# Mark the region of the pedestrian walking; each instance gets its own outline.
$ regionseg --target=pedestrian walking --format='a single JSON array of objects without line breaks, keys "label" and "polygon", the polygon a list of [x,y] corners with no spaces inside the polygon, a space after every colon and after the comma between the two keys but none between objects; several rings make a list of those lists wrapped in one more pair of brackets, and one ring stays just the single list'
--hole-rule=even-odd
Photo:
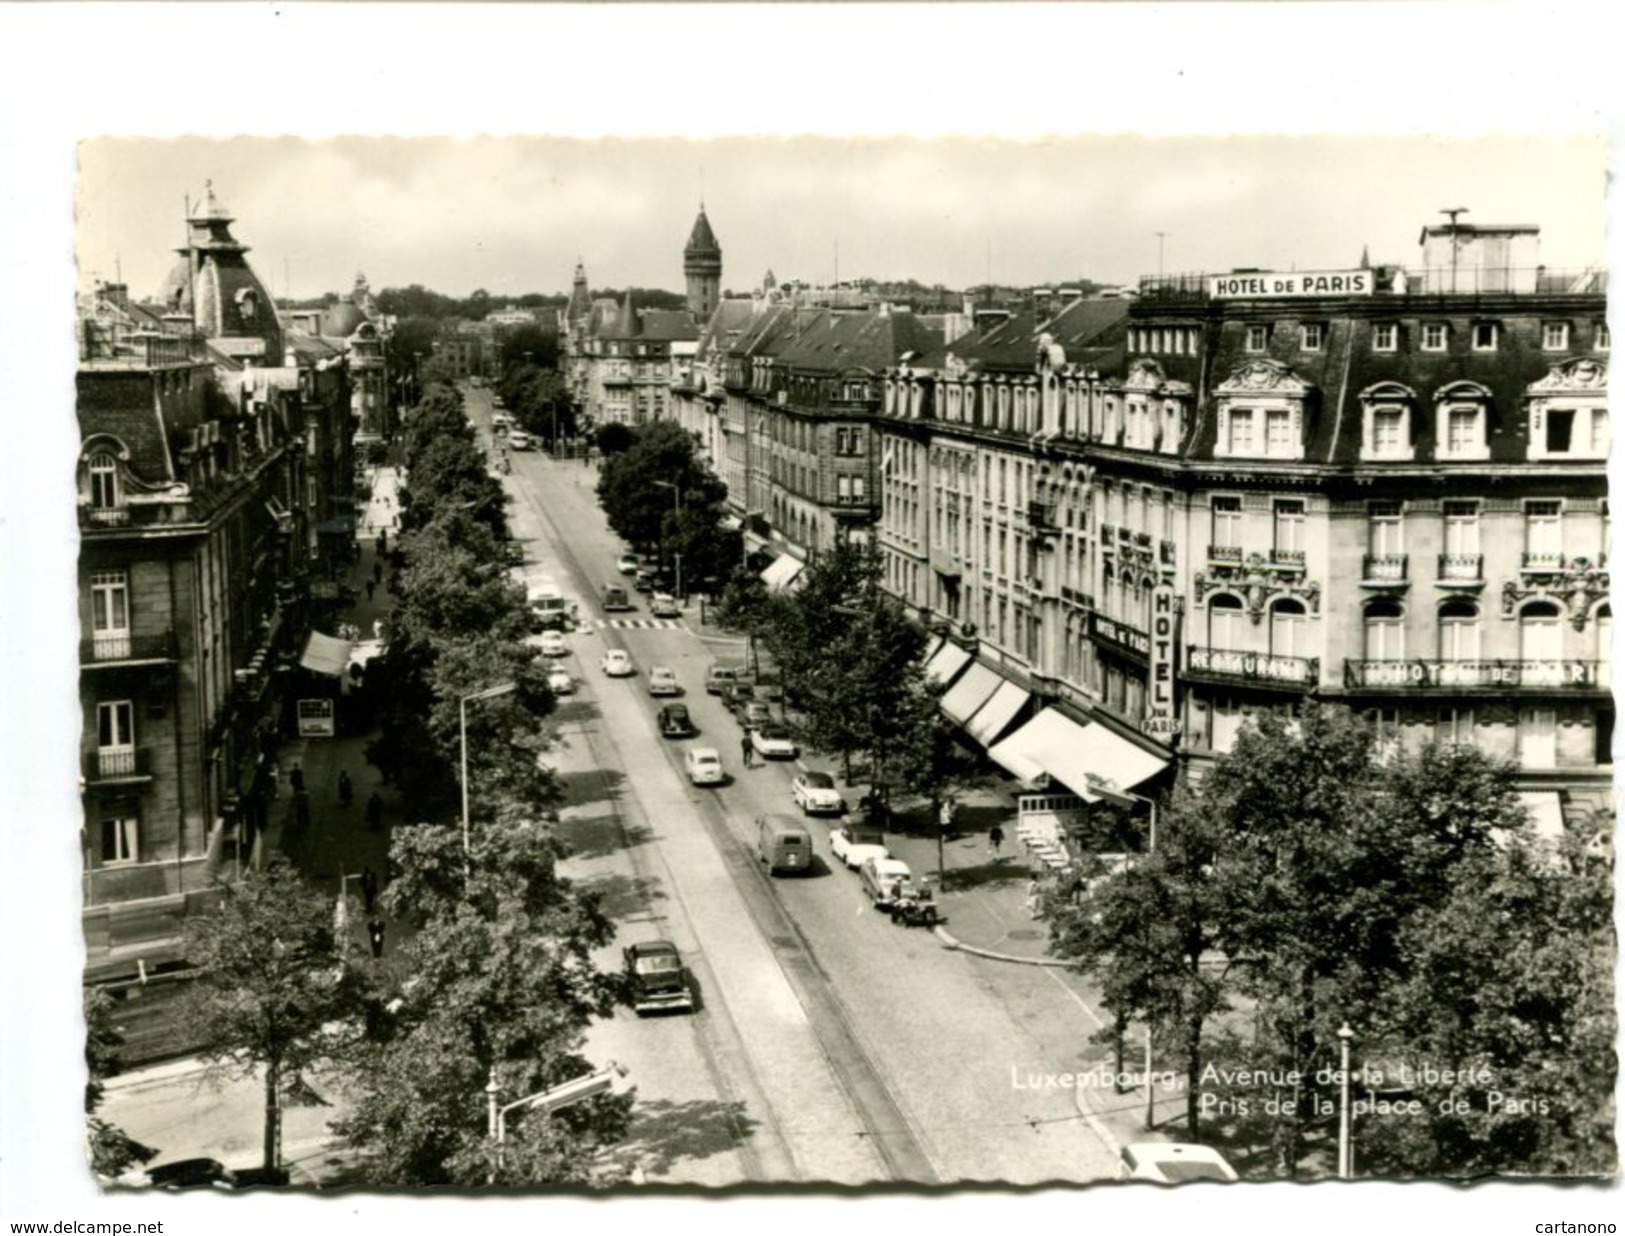
[{"label": "pedestrian walking", "polygon": [[353,788],[349,777],[346,771],[341,770],[338,776],[337,787],[340,806],[349,806],[353,799]]},{"label": "pedestrian walking", "polygon": [[374,599],[374,595],[377,584],[376,579],[368,579],[365,585],[368,601],[370,602]]},{"label": "pedestrian walking", "polygon": [[754,754],[754,748],[750,736],[747,732],[741,739],[741,753],[743,766],[748,769],[752,767]]},{"label": "pedestrian walking", "polygon": [[360,880],[365,912],[371,916],[378,890],[378,883],[376,874],[370,866],[365,866],[363,870]]},{"label": "pedestrian walking", "polygon": [[376,554],[381,558],[388,555],[388,547],[387,530],[381,529],[376,541]]},{"label": "pedestrian walking", "polygon": [[999,823],[994,823],[988,833],[989,847],[989,852],[998,857],[1004,838],[1004,833]]},{"label": "pedestrian walking", "polygon": [[373,621],[373,635],[375,640],[382,640],[383,636],[383,620],[380,618]]},{"label": "pedestrian walking", "polygon": [[376,959],[382,959],[384,951],[384,944],[385,928],[381,919],[374,917],[368,920],[367,926],[372,955]]},{"label": "pedestrian walking", "polygon": [[375,790],[370,796],[365,807],[365,816],[369,831],[378,831],[381,826],[384,804],[380,794]]},{"label": "pedestrian walking", "polygon": [[301,764],[295,763],[290,770],[288,775],[291,788],[296,795],[303,793],[305,786],[305,779]]}]

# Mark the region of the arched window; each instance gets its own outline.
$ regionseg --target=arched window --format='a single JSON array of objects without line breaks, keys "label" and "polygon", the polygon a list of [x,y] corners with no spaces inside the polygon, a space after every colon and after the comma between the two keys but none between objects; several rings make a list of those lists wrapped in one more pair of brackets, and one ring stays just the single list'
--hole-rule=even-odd
[{"label": "arched window", "polygon": [[1439,658],[1444,661],[1476,661],[1480,654],[1480,617],[1477,604],[1470,601],[1458,600],[1446,603],[1439,609]]},{"label": "arched window", "polygon": [[1245,619],[1242,603],[1239,598],[1228,594],[1220,594],[1213,597],[1209,604],[1209,646],[1214,649],[1225,650],[1238,650],[1242,647]]},{"label": "arched window", "polygon": [[91,508],[99,510],[110,510],[119,506],[119,491],[117,461],[111,453],[103,451],[93,454],[88,462],[89,491]]},{"label": "arched window", "polygon": [[1276,602],[1271,610],[1270,641],[1270,652],[1274,657],[1306,657],[1308,645],[1307,614],[1304,605],[1296,599],[1283,599]]},{"label": "arched window", "polygon": [[1525,607],[1519,616],[1520,635],[1521,681],[1525,684],[1557,683],[1563,679],[1561,614],[1557,605],[1549,602],[1536,602]]},{"label": "arched window", "polygon": [[1383,600],[1370,603],[1364,613],[1365,659],[1373,661],[1401,660],[1404,656],[1403,625],[1403,609],[1396,601]]}]

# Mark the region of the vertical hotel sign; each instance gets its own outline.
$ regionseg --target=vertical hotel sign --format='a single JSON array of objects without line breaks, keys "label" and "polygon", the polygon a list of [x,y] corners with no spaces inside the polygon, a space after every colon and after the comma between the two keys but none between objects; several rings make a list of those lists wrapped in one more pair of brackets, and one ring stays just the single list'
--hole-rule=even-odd
[{"label": "vertical hotel sign", "polygon": [[1147,734],[1171,743],[1178,735],[1180,729],[1175,708],[1175,659],[1178,642],[1178,615],[1174,589],[1171,582],[1163,579],[1153,588],[1151,596],[1151,632],[1146,715],[1141,728]]}]

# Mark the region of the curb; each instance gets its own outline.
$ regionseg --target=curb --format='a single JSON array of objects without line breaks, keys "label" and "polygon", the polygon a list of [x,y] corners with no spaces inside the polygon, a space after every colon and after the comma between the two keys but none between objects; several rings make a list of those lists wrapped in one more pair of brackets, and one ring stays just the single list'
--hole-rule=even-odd
[{"label": "curb", "polygon": [[990,959],[1017,964],[1056,968],[1066,968],[1070,963],[1057,959],[1020,957],[994,951],[963,943],[949,933],[942,926],[933,928],[933,933],[947,950],[963,952]]}]

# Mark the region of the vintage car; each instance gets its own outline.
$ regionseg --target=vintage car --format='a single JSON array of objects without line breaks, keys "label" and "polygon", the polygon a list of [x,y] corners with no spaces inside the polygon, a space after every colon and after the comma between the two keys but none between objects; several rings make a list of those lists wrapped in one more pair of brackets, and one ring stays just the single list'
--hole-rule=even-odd
[{"label": "vintage car", "polygon": [[744,701],[736,711],[736,718],[744,729],[751,730],[770,723],[773,719],[771,709],[765,700],[750,699]]},{"label": "vintage car", "polygon": [[839,814],[845,811],[845,803],[833,777],[827,773],[815,771],[805,771],[797,774],[791,781],[792,797],[805,814],[826,813]]},{"label": "vintage car", "polygon": [[711,747],[695,747],[688,750],[685,756],[685,770],[691,783],[697,786],[720,785],[725,783],[726,776],[718,750]]},{"label": "vintage car", "polygon": [[881,831],[859,824],[846,824],[832,829],[829,835],[831,850],[835,857],[851,870],[860,870],[868,859],[889,859],[890,854]]},{"label": "vintage car", "polygon": [[889,910],[894,901],[913,885],[913,874],[907,863],[895,858],[870,857],[864,860],[859,869],[860,880],[874,907],[878,910]]},{"label": "vintage car", "polygon": [[749,683],[737,679],[723,687],[720,693],[723,705],[737,716],[746,702],[754,698],[754,687]]},{"label": "vintage car", "polygon": [[570,651],[569,643],[563,634],[556,630],[549,630],[542,633],[536,641],[535,646],[541,656],[548,657],[563,657],[568,655]]},{"label": "vintage car", "polygon": [[1202,1180],[1233,1182],[1240,1178],[1220,1152],[1204,1145],[1188,1143],[1134,1143],[1121,1147],[1118,1180],[1145,1180],[1168,1184]]},{"label": "vintage car", "polygon": [[569,672],[561,666],[555,666],[548,671],[547,682],[548,688],[554,694],[559,696],[570,695],[574,693],[575,687],[573,679]]},{"label": "vintage car", "polygon": [[651,668],[648,675],[647,686],[648,693],[652,696],[675,696],[682,693],[682,689],[673,670],[668,667],[658,665]]},{"label": "vintage car", "polygon": [[633,944],[622,950],[634,1009],[639,1016],[652,1012],[678,1009],[691,1012],[695,1005],[687,973],[678,950],[670,941],[655,940]]},{"label": "vintage car", "polygon": [[635,672],[631,658],[626,651],[619,649],[609,649],[604,654],[601,660],[601,668],[608,677],[625,677],[632,676]]},{"label": "vintage car", "polygon": [[668,593],[658,592],[651,597],[649,607],[651,616],[657,618],[679,618],[681,614],[681,609],[675,597]]},{"label": "vintage car", "polygon": [[657,715],[657,725],[662,736],[668,738],[680,738],[693,737],[695,730],[686,705],[680,704],[667,704],[660,709]]},{"label": "vintage car", "polygon": [[788,730],[782,723],[769,722],[750,730],[750,742],[755,752],[764,758],[794,759],[797,754],[797,747]]},{"label": "vintage car", "polygon": [[621,554],[617,560],[617,569],[621,575],[635,575],[640,567],[641,561],[637,553],[627,552]]},{"label": "vintage car", "polygon": [[707,671],[705,682],[705,690],[712,695],[723,695],[728,687],[741,680],[744,671],[739,667],[714,664]]}]

